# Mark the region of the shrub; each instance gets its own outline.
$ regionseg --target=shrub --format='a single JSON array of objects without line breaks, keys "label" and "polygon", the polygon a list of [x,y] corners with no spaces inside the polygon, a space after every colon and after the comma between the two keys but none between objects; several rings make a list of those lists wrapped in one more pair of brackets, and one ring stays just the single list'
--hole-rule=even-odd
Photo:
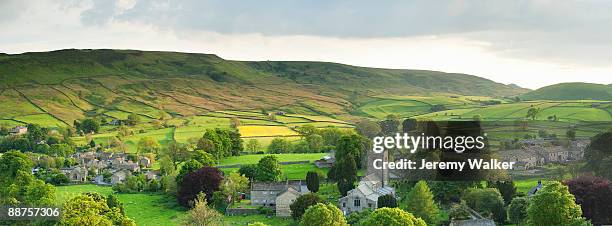
[{"label": "shrub", "polygon": [[609,213],[612,211],[612,184],[605,178],[586,175],[564,182],[568,187],[570,193],[574,195],[577,204],[581,205],[584,216],[595,224],[608,224],[612,223],[612,214]]},{"label": "shrub", "polygon": [[323,201],[319,196],[314,193],[308,193],[297,198],[290,206],[291,211],[291,215],[294,219],[298,219],[301,218],[307,208],[318,203],[322,203]]},{"label": "shrub", "polygon": [[563,185],[560,183],[555,181],[546,185],[531,198],[531,202],[527,210],[528,218],[528,223],[535,226],[554,225],[579,225],[586,223],[584,218],[581,217],[582,213],[580,206],[576,204],[574,196],[569,193],[568,187]]},{"label": "shrub", "polygon": [[497,222],[502,224],[505,220],[506,216],[505,214],[503,198],[497,189],[491,188],[484,188],[480,189],[472,188],[466,191],[462,197],[465,202],[467,206],[482,214],[484,216],[490,216]]},{"label": "shrub", "polygon": [[523,224],[525,221],[527,217],[527,210],[529,203],[529,199],[526,197],[518,197],[513,199],[508,207],[508,214],[510,222],[514,223],[515,224]]},{"label": "shrub", "polygon": [[420,218],[416,218],[413,214],[404,211],[398,208],[385,208],[387,207],[377,209],[363,222],[362,226],[377,226],[381,225],[390,226],[402,226],[407,225],[424,226],[428,225]]}]

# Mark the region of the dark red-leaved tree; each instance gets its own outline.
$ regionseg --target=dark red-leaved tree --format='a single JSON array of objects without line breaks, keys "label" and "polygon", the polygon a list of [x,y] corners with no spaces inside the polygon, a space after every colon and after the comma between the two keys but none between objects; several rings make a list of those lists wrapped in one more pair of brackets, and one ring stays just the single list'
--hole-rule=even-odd
[{"label": "dark red-leaved tree", "polygon": [[208,201],[210,203],[214,192],[219,190],[221,182],[223,179],[221,172],[217,168],[211,167],[204,167],[202,168],[187,174],[183,178],[179,188],[177,197],[178,201],[182,206],[189,207],[193,206],[193,201],[199,193],[205,193]]},{"label": "dark red-leaved tree", "polygon": [[602,224],[612,224],[612,185],[609,180],[601,177],[597,177],[589,175],[584,175],[564,182],[569,188],[570,193],[574,195],[576,199],[576,203],[581,205],[584,216],[592,221],[592,223],[597,225]]}]

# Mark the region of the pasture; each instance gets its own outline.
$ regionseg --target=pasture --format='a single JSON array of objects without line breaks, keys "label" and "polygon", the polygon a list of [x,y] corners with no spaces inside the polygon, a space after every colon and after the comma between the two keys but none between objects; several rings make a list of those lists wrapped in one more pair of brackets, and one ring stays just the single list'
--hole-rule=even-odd
[{"label": "pasture", "polygon": [[[125,210],[127,216],[134,220],[139,225],[175,225],[179,224],[181,219],[184,215],[186,210],[177,203],[175,198],[159,193],[136,193],[132,194],[116,194],[119,200],[123,203]],[[78,194],[86,192],[96,192],[106,196],[113,193],[112,187],[99,186],[90,184],[80,185],[56,186],[56,196],[57,204],[60,205]]]},{"label": "pasture", "polygon": [[[276,156],[279,162],[302,161],[308,161],[312,162],[316,160],[320,159],[324,156],[328,155],[328,153],[292,153],[290,154],[269,154],[275,156]],[[228,157],[221,160],[221,165],[249,164],[255,164],[262,158],[268,154],[255,154],[253,155],[245,155]]]}]

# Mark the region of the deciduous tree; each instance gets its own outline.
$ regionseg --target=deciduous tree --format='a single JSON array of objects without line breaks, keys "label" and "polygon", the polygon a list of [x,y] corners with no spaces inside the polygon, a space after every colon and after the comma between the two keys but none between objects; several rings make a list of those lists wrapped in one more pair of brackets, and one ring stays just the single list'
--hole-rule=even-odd
[{"label": "deciduous tree", "polygon": [[386,207],[377,209],[363,222],[362,226],[377,226],[381,225],[390,226],[403,226],[408,225],[423,226],[428,225],[420,218],[415,217],[414,215],[408,212],[402,210],[398,208],[388,208]]},{"label": "deciduous tree", "polygon": [[211,199],[214,192],[220,190],[221,181],[223,180],[221,173],[217,168],[211,167],[204,167],[200,169],[190,173],[184,176],[181,184],[179,188],[177,197],[178,201],[182,206],[189,207],[193,206],[193,201],[197,196],[198,194],[203,193],[205,194],[207,199]]},{"label": "deciduous tree", "polygon": [[421,218],[428,223],[433,224],[437,223],[436,221],[439,210],[437,206],[434,201],[434,196],[429,187],[425,181],[419,181],[412,189],[409,193],[407,197],[407,211],[408,211],[416,216]]},{"label": "deciduous tree", "polygon": [[308,208],[303,215],[301,220],[298,226],[348,226],[348,225],[341,210],[332,204],[328,204],[318,203]]},{"label": "deciduous tree", "polygon": [[585,221],[585,219],[581,217],[582,213],[581,207],[575,203],[575,199],[573,195],[569,193],[568,187],[558,182],[554,181],[547,184],[531,198],[531,202],[527,210],[528,216],[528,221],[529,225],[539,226],[556,225],[582,225]]},{"label": "deciduous tree", "polygon": [[314,193],[308,193],[299,197],[290,205],[291,213],[292,217],[297,220],[298,219],[300,219],[305,212],[309,207],[314,205],[318,203],[323,203],[323,201],[319,196]]}]

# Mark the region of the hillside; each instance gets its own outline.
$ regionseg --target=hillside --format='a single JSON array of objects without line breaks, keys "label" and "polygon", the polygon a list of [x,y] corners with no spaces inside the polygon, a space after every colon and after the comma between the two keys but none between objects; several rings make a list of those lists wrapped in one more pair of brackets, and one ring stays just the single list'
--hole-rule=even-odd
[{"label": "hillside", "polygon": [[123,118],[130,113],[136,113],[148,119],[155,119],[167,113],[173,116],[201,115],[210,112],[224,110],[247,110],[276,109],[298,114],[323,115],[351,119],[356,109],[382,95],[426,95],[442,93],[446,95],[489,96],[499,97],[517,95],[528,91],[519,87],[506,85],[470,75],[417,70],[399,70],[358,67],[334,63],[314,62],[253,62],[225,60],[215,55],[184,53],[125,50],[78,50],[70,49],[49,52],[14,54],[0,54],[0,97],[3,107],[0,111],[0,121],[21,122],[35,122],[44,121],[48,124],[62,125],[87,116],[100,115],[113,118]]},{"label": "hillside", "polygon": [[612,100],[612,85],[607,85],[587,83],[562,83],[544,87],[524,94],[519,97],[525,100]]}]

